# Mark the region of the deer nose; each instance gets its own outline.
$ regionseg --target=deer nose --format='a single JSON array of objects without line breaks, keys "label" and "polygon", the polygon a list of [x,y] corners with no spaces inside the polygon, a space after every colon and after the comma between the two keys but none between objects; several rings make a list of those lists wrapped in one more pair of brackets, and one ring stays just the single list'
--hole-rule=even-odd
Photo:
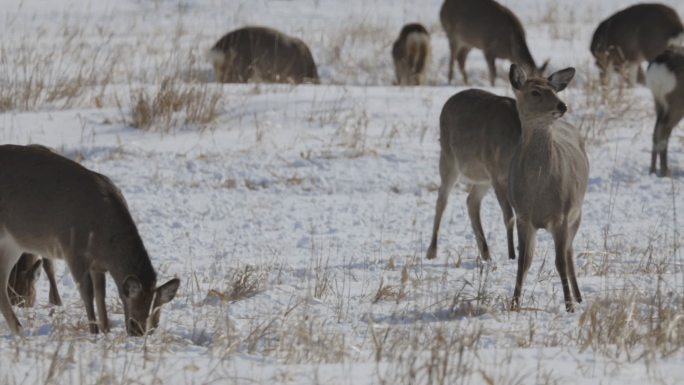
[{"label": "deer nose", "polygon": [[559,102],[557,106],[557,108],[561,113],[565,113],[567,111],[567,107],[563,102]]}]

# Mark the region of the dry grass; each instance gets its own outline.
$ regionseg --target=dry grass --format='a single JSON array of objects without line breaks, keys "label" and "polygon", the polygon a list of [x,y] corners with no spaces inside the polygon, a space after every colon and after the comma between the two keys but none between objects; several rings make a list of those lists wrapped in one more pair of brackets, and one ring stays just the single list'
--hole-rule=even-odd
[{"label": "dry grass", "polygon": [[150,95],[143,89],[132,91],[130,99],[131,108],[130,117],[126,122],[131,126],[140,129],[158,131],[166,133],[171,132],[179,127],[188,126],[195,126],[202,130],[215,120],[219,112],[220,103],[222,96],[222,88],[204,84],[178,83],[174,77],[166,77],[161,83],[157,89]]}]

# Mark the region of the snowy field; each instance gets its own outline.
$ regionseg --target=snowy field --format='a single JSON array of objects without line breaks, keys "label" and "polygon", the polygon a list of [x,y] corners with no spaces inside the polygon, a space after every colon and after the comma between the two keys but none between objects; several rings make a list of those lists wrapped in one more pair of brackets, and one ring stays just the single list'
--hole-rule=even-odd
[{"label": "snowy field", "polygon": [[[26,335],[13,336],[3,319],[0,323],[0,384],[580,384],[684,384],[684,272],[681,247],[684,206],[684,128],[675,128],[669,148],[673,179],[648,175],[654,114],[652,97],[645,87],[601,89],[588,47],[597,23],[633,0],[504,0],[526,27],[529,47],[538,64],[548,58],[552,71],[574,65],[579,73],[561,97],[570,108],[566,118],[585,135],[591,169],[582,225],[574,242],[579,284],[585,300],[572,315],[565,312],[550,234],[540,230],[534,262],[524,285],[521,312],[508,311],[518,262],[507,259],[505,230],[498,205],[491,191],[482,204],[483,226],[492,251],[492,264],[479,264],[462,189],[453,191],[442,225],[438,258],[429,262],[424,257],[431,233],[438,185],[438,117],[444,101],[464,87],[460,74],[447,86],[447,40],[437,17],[442,0],[279,0],[0,0],[0,142],[44,144],[112,178],[124,193],[162,283],[176,275],[182,282],[177,298],[163,308],[160,329],[144,339],[126,336],[121,304],[110,278],[107,301],[114,330],[105,335],[89,335],[84,307],[64,262],[55,263],[64,307],[48,306],[48,280],[40,278],[35,308],[15,308]],[[203,53],[225,32],[247,24],[269,25],[307,41],[320,70],[321,85],[217,85]],[[421,21],[431,32],[433,59],[429,69],[429,87],[394,87],[390,48],[403,23]],[[482,53],[473,50],[466,64],[472,86],[511,96],[506,61],[497,61],[499,77],[491,89]],[[172,99],[184,107],[150,116],[144,106]],[[664,1],[684,15],[684,1]]]}]

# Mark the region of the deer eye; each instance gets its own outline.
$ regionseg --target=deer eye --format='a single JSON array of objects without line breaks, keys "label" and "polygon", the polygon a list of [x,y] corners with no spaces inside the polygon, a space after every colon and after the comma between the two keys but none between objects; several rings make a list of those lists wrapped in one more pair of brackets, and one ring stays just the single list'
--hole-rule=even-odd
[{"label": "deer eye", "polygon": [[540,97],[541,95],[542,94],[538,91],[536,90],[532,90],[534,91],[531,91],[532,96],[536,97]]}]

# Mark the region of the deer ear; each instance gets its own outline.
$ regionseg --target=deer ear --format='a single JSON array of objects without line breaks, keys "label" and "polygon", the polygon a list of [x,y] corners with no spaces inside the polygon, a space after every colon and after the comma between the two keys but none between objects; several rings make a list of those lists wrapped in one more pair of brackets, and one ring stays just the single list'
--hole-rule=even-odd
[{"label": "deer ear", "polygon": [[42,260],[38,259],[30,268],[28,271],[28,276],[31,278],[32,282],[33,282],[37,281],[40,276],[40,269],[42,265]]},{"label": "deer ear", "polygon": [[179,287],[180,281],[178,278],[175,278],[170,280],[156,289],[157,291],[157,299],[158,303],[157,306],[160,306],[171,301],[175,296]]},{"label": "deer ear", "polygon": [[575,69],[572,67],[571,67],[558,71],[549,76],[548,80],[556,92],[559,92],[566,88],[569,83],[573,78],[575,74]]},{"label": "deer ear", "polygon": [[520,90],[527,80],[527,76],[524,70],[519,66],[514,63],[510,65],[509,75],[509,79],[513,88],[516,90]]},{"label": "deer ear", "polygon": [[123,293],[126,298],[132,299],[138,296],[142,291],[142,285],[137,277],[133,276],[127,276],[123,283]]}]

